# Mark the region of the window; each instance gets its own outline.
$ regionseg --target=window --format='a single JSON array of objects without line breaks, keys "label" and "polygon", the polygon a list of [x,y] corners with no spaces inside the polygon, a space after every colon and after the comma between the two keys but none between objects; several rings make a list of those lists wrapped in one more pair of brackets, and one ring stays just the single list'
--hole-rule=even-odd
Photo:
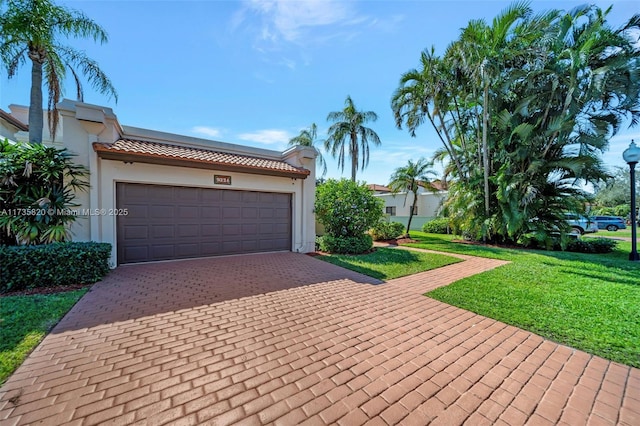
[{"label": "window", "polygon": [[395,216],[396,214],[396,207],[394,206],[387,206],[385,210],[385,213],[391,216]]}]

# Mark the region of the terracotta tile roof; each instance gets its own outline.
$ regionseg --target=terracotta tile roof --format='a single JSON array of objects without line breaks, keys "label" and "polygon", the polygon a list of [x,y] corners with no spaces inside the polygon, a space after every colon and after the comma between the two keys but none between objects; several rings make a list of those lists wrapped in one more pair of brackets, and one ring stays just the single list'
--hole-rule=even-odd
[{"label": "terracotta tile roof", "polygon": [[295,167],[283,161],[223,152],[208,149],[137,140],[120,139],[112,143],[105,143],[97,142],[93,143],[93,148],[101,158],[135,162],[139,162],[182,166],[257,174],[305,178],[311,173],[308,169]]},{"label": "terracotta tile roof", "polygon": [[391,189],[385,186],[376,184],[368,184],[367,187],[371,190],[377,192],[391,192]]},{"label": "terracotta tile roof", "polygon": [[0,118],[4,119],[4,120],[12,125],[22,131],[28,131],[28,125],[21,122],[21,121],[14,117],[12,115],[1,109],[0,110]]}]

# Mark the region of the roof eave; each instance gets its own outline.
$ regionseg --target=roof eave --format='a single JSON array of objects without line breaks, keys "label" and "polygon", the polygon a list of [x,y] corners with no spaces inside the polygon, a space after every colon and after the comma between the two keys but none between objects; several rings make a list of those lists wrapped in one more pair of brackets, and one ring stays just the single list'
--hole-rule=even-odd
[{"label": "roof eave", "polygon": [[100,158],[108,160],[114,160],[128,162],[138,162],[142,163],[173,166],[195,168],[261,175],[284,177],[305,179],[310,175],[310,171],[305,169],[299,169],[299,171],[293,171],[270,169],[241,165],[237,165],[221,163],[203,160],[183,158],[173,158],[160,155],[113,151],[98,143],[94,143],[93,147]]}]

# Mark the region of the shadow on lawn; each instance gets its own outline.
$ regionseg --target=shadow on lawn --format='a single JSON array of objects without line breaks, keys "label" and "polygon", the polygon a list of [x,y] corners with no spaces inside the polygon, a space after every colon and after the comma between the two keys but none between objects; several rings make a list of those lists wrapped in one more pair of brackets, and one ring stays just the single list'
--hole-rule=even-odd
[{"label": "shadow on lawn", "polygon": [[323,256],[321,260],[380,280],[386,280],[390,278],[386,273],[381,270],[372,269],[364,264],[373,264],[386,266],[407,264],[420,261],[420,255],[406,250],[388,249],[382,248],[371,253],[360,255],[341,255]]}]

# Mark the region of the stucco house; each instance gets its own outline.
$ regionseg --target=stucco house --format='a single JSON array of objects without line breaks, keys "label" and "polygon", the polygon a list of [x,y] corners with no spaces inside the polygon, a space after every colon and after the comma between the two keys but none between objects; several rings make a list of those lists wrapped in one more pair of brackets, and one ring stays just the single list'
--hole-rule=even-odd
[{"label": "stucco house", "polygon": [[[51,141],[45,129],[44,144],[68,148],[90,172],[90,190],[76,194],[79,207],[73,209],[79,216],[71,229],[74,241],[97,241],[112,243],[112,266],[130,263],[235,254],[277,251],[312,252],[315,247],[315,221],[313,209],[315,194],[315,149],[307,147],[293,147],[281,152],[121,125],[111,108],[63,99],[59,105],[60,121],[55,143]],[[3,111],[0,115],[0,130],[3,136],[16,141],[28,140],[27,126],[28,108],[11,104],[9,113]]]},{"label": "stucco house", "polygon": [[[430,183],[437,191],[428,190],[424,185],[420,185],[418,191],[418,198],[411,225],[411,230],[421,230],[424,223],[435,218],[438,214],[447,195],[446,185],[440,181],[435,181]],[[399,222],[406,226],[410,214],[410,210],[413,204],[413,193],[399,192],[395,194],[387,187],[383,185],[373,184],[367,185],[373,192],[375,196],[384,200],[385,204],[383,208],[390,221],[395,222]]]}]

